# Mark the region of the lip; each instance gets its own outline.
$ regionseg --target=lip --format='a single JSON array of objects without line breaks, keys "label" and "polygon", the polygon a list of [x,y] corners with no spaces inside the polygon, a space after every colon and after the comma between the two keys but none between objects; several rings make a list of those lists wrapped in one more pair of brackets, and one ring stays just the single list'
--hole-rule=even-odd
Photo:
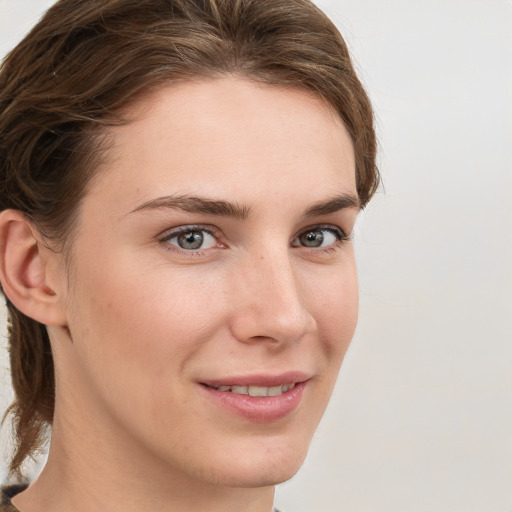
[{"label": "lip", "polygon": [[218,379],[213,379],[201,380],[200,384],[205,384],[208,386],[213,386],[217,387],[225,385],[230,386],[236,385],[249,386],[254,386],[271,387],[289,383],[298,383],[308,381],[310,376],[303,372],[291,371],[275,375],[258,374],[239,376],[231,376]]},{"label": "lip", "polygon": [[[228,412],[257,423],[265,423],[277,421],[289,415],[299,407],[302,401],[305,390],[308,384],[309,376],[302,372],[289,372],[278,375],[256,375],[236,376],[203,381],[199,383],[200,387],[211,402]],[[238,385],[245,386],[251,386],[272,387],[295,382],[295,387],[278,396],[253,397],[253,396],[218,390],[213,387]]]}]

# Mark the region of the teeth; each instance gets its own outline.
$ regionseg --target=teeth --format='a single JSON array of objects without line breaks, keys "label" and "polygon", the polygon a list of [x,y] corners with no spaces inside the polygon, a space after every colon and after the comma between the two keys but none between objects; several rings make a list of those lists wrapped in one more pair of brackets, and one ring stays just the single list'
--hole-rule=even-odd
[{"label": "teeth", "polygon": [[289,383],[278,386],[271,387],[253,386],[236,386],[238,385],[230,386],[211,386],[220,391],[227,392],[231,392],[239,394],[249,395],[255,397],[278,396],[294,388],[296,384],[294,383]]},{"label": "teeth", "polygon": [[248,390],[249,395],[254,397],[257,396],[268,396],[268,389],[270,388],[255,386],[250,386],[249,385]]},{"label": "teeth", "polygon": [[286,385],[282,386],[278,386],[267,388],[267,396],[276,396],[280,395],[284,392],[283,389]]}]

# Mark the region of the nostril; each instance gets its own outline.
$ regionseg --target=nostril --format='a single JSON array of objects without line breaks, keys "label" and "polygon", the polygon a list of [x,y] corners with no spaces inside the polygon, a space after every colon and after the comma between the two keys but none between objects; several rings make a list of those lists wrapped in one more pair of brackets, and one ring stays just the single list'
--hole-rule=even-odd
[{"label": "nostril", "polygon": [[253,339],[256,341],[266,341],[277,342],[278,340],[274,338],[267,336],[261,336],[257,335],[259,336],[253,336]]}]

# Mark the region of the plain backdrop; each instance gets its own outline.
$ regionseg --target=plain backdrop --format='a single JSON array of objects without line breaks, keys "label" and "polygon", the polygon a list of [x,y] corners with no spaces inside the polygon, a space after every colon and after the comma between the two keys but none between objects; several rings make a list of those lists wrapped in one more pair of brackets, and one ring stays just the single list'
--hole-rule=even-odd
[{"label": "plain backdrop", "polygon": [[[277,503],[285,512],[512,512],[512,1],[504,0],[324,0],[316,2],[332,17],[346,39],[376,109],[380,146],[379,160],[385,185],[361,217],[356,234],[361,287],[360,320],[356,336],[345,360],[332,402],[313,442],[311,452],[298,476],[278,488]],[[14,45],[52,2],[45,0],[0,0],[0,56]],[[0,407],[3,411],[10,398],[7,354],[0,350]],[[0,321],[5,333],[5,316]],[[3,444],[8,436],[4,428]]]}]

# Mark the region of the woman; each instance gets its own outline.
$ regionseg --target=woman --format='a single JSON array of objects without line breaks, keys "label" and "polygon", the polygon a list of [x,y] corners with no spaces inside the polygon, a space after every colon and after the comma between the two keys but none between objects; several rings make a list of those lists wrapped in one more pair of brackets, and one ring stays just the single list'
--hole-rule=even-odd
[{"label": "woman", "polygon": [[8,306],[11,368],[16,399],[11,409],[17,442],[10,469],[16,476],[24,459],[38,449],[51,425],[51,444],[47,463],[38,479],[25,490],[9,488],[4,494],[5,508],[22,512],[192,510],[270,512],[275,486],[298,471],[332,390],[342,360],[355,329],[357,314],[357,281],[351,234],[359,210],[367,204],[378,184],[371,105],[352,67],[344,41],[330,21],[308,0],[152,0],[147,2],[60,0],[6,59],[0,77],[1,254],[0,278]]}]

